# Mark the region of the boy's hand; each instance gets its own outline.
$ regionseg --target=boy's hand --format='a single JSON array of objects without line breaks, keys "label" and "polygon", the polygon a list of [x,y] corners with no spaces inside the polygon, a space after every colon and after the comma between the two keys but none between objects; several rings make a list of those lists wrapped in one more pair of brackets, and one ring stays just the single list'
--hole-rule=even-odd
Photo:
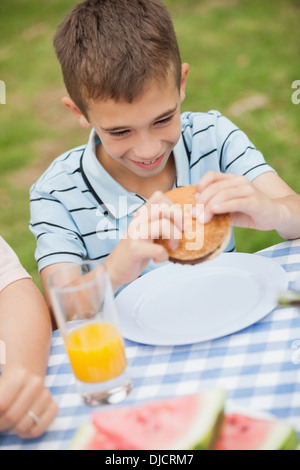
[{"label": "boy's hand", "polygon": [[136,279],[143,271],[151,259],[157,263],[168,261],[168,254],[162,246],[154,243],[154,240],[163,237],[169,240],[170,248],[175,250],[178,246],[178,240],[182,237],[183,225],[183,217],[181,209],[176,205],[162,193],[158,191],[154,193],[144,205],[137,211],[124,236],[113,251],[110,254],[105,262],[114,290],[117,290],[121,285],[129,283]]},{"label": "boy's hand", "polygon": [[[44,386],[42,377],[34,374],[22,368],[5,368],[0,380],[0,433],[4,431],[9,431],[13,432],[23,439],[37,438],[44,433],[57,414],[58,409],[49,392]],[[39,419],[38,423],[30,416],[30,411]]]},{"label": "boy's hand", "polygon": [[206,223],[210,221],[214,214],[228,213],[232,213],[232,223],[236,226],[262,230],[272,230],[276,228],[281,220],[284,207],[278,200],[270,198],[267,194],[256,188],[254,184],[249,182],[246,177],[214,172],[207,172],[197,185],[197,192],[196,199],[197,203],[204,205],[204,213],[200,215],[199,219],[201,223]]}]

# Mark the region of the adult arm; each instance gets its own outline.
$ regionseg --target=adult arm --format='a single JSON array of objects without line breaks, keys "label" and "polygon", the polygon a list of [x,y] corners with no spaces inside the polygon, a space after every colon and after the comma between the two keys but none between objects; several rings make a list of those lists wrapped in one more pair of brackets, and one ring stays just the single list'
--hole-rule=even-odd
[{"label": "adult arm", "polygon": [[[31,279],[22,279],[7,286],[0,294],[0,338],[5,346],[5,364],[1,366],[2,374],[0,378],[0,431],[11,430],[23,438],[31,438],[42,435],[57,414],[57,407],[44,385],[44,381],[49,353],[51,336],[51,323],[48,309],[42,295]],[[40,420],[38,425],[26,414],[29,410],[33,411]]]}]

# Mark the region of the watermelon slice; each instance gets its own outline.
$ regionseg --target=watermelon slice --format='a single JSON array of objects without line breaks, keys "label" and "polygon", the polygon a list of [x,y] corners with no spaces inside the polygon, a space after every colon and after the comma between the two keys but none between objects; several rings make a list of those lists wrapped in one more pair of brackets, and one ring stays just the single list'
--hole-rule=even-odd
[{"label": "watermelon slice", "polygon": [[117,447],[116,443],[111,438],[100,432],[95,428],[93,424],[89,423],[80,427],[76,433],[70,446],[70,450],[124,450]]},{"label": "watermelon slice", "polygon": [[277,420],[259,419],[239,414],[231,413],[233,414],[226,415],[220,436],[213,450],[295,450],[298,445],[298,440],[297,435],[293,428],[289,424]]},{"label": "watermelon slice", "polygon": [[115,408],[111,410],[97,412],[92,415],[92,422],[80,428],[76,434],[72,443],[71,450],[178,450],[201,449],[211,449],[218,437],[220,428],[223,421],[225,396],[223,391],[217,390],[210,390],[201,393],[146,403],[138,406]]}]

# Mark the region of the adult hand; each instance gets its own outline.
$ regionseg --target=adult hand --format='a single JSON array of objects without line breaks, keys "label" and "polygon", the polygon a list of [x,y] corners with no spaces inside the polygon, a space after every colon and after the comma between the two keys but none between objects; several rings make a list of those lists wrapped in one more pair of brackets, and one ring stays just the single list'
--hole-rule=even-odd
[{"label": "adult hand", "polygon": [[49,391],[44,386],[44,382],[43,377],[34,374],[23,368],[7,368],[7,365],[0,378],[0,432],[6,431],[10,431],[16,434],[23,439],[29,439],[36,438],[42,435],[47,429],[56,416],[58,411],[58,407],[52,398]]}]

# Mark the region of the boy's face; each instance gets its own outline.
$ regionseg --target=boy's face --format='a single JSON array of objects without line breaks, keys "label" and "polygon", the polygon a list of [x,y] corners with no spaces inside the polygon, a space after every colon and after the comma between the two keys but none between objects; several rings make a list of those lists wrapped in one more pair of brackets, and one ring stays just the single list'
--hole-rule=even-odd
[{"label": "boy's face", "polygon": [[95,129],[101,140],[98,157],[105,168],[113,175],[118,171],[129,176],[150,177],[160,174],[164,169],[173,150],[181,135],[180,106],[185,96],[185,87],[188,70],[188,65],[183,63],[183,72],[180,92],[172,75],[163,86],[154,84],[139,98],[130,103],[111,100],[94,102],[90,103],[88,108],[89,124]]}]

